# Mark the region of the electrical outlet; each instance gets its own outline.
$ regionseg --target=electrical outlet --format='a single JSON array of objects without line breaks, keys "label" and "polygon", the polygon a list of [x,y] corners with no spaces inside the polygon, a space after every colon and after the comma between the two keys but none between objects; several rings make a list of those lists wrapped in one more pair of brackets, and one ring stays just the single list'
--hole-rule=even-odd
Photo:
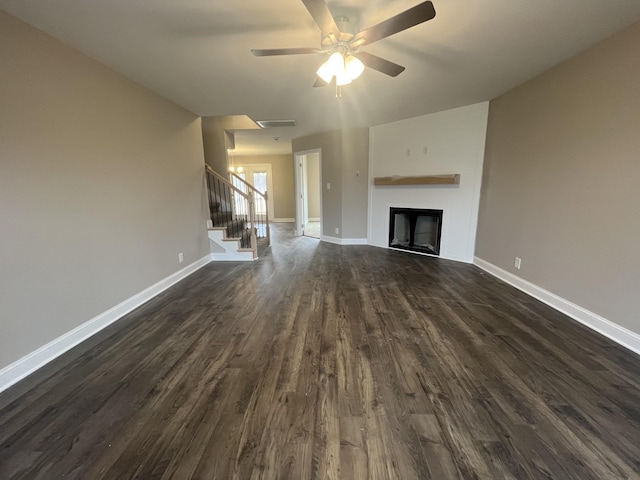
[{"label": "electrical outlet", "polygon": [[521,258],[519,257],[515,257],[514,266],[516,269],[520,269],[521,267]]},{"label": "electrical outlet", "polygon": [[182,252],[181,251],[178,255],[179,264],[180,262],[181,264],[184,260],[184,257]]},{"label": "electrical outlet", "polygon": [[327,190],[330,190],[331,186],[331,185],[328,181],[327,184],[327,188],[326,186]]},{"label": "electrical outlet", "polygon": [[339,234],[339,229],[337,226],[335,229],[335,234]]}]

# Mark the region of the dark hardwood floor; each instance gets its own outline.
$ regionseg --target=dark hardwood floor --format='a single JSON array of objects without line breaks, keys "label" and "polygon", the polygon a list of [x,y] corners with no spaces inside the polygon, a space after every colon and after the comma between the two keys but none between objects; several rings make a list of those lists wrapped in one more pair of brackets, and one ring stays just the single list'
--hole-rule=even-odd
[{"label": "dark hardwood floor", "polygon": [[289,228],[274,228],[274,247],[260,260],[252,263],[208,265],[115,324],[0,395],[0,479],[12,479],[390,479],[491,479],[512,478],[595,479],[640,478],[640,358],[472,266],[371,247],[339,246],[291,236]]}]

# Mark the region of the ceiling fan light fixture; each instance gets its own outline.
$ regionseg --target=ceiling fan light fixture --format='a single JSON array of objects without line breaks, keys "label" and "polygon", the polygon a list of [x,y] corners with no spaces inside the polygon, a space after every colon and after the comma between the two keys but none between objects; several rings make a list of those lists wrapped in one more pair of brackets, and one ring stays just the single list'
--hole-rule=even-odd
[{"label": "ceiling fan light fixture", "polygon": [[[401,32],[435,18],[436,13],[431,0],[425,0],[421,3],[379,23],[354,34],[349,26],[349,18],[343,15],[334,16],[329,8],[328,0],[302,0],[305,7],[321,31],[321,48],[294,48],[254,49],[250,51],[256,56],[300,55],[332,52],[329,58],[317,71],[318,79],[314,82],[313,87],[321,87],[330,83],[336,76],[336,87],[350,83],[361,75],[366,67],[390,76],[395,77],[404,71],[404,67],[372,54],[360,50],[360,48]],[[339,97],[339,88],[335,88]]]},{"label": "ceiling fan light fixture", "polygon": [[333,74],[337,76],[339,72],[344,70],[345,66],[345,61],[344,57],[341,52],[337,51],[331,54],[327,62],[333,73]]},{"label": "ceiling fan light fixture", "polygon": [[334,75],[333,71],[330,65],[328,60],[322,64],[319,68],[316,73],[326,84],[330,83]]},{"label": "ceiling fan light fixture", "polygon": [[336,85],[339,86],[343,86],[351,83],[352,80],[345,68],[343,70],[337,73],[336,76]]},{"label": "ceiling fan light fixture", "polygon": [[351,80],[355,80],[364,72],[365,66],[359,59],[352,55],[348,55],[345,62],[345,69],[346,73]]},{"label": "ceiling fan light fixture", "polygon": [[337,51],[332,53],[328,60],[320,66],[316,73],[325,83],[330,83],[335,75],[336,81],[336,85],[341,86],[349,84],[355,79],[359,77],[364,69],[364,64],[353,55],[347,55],[346,59],[342,52]]}]

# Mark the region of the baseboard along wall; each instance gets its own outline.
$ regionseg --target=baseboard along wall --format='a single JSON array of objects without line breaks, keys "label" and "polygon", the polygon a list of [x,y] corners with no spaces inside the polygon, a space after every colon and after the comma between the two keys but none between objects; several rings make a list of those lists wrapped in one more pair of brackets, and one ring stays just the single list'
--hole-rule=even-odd
[{"label": "baseboard along wall", "polygon": [[322,241],[339,245],[368,245],[368,241],[367,238],[340,238],[322,235],[320,240]]},{"label": "baseboard along wall", "polygon": [[0,393],[56,358],[121,318],[131,311],[145,303],[176,283],[210,262],[212,258],[208,255],[170,275],[149,287],[55,339],[0,370]]},{"label": "baseboard along wall", "polygon": [[561,297],[492,264],[478,257],[474,257],[474,264],[485,271],[546,304],[628,349],[640,356],[640,335]]},{"label": "baseboard along wall", "polygon": [[[88,338],[92,336],[159,294],[176,283],[210,262],[212,257],[208,255],[162,280],[39,348],[0,370],[0,393]],[[504,270],[478,257],[474,257],[474,264],[485,271],[570,317],[628,349],[640,356],[640,335],[590,311]],[[342,245],[367,245],[367,239],[349,238],[345,239],[323,236],[322,241]]]}]

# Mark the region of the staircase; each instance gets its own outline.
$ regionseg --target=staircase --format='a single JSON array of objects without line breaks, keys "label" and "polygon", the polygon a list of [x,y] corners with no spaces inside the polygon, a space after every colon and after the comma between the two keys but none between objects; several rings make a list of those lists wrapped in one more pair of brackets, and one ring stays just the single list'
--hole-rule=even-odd
[{"label": "staircase", "polygon": [[213,261],[252,261],[258,258],[259,249],[263,251],[270,243],[269,227],[267,207],[267,193],[259,191],[236,175],[229,173],[229,180],[206,166],[206,173],[210,218],[208,232],[211,248],[211,256]]}]

